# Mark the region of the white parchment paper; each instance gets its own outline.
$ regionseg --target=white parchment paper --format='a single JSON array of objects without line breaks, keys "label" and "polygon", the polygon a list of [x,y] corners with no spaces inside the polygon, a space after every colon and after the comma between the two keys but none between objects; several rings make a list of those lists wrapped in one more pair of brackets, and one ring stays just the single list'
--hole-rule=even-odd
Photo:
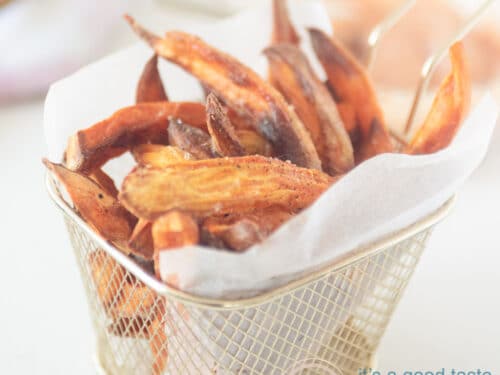
[{"label": "white parchment paper", "polygon": [[[192,247],[163,252],[161,256],[161,275],[164,280],[178,279],[178,287],[185,291],[209,297],[249,296],[284,283],[301,274],[334,261],[360,246],[369,243],[419,220],[436,209],[455,193],[482,160],[486,152],[497,114],[497,108],[491,96],[485,96],[473,110],[450,147],[433,155],[413,156],[392,154],[380,155],[362,164],[333,186],[310,207],[274,233],[269,239],[242,254],[238,254],[199,247]],[[52,86],[46,100],[44,126],[49,149],[49,159],[61,160],[68,136],[108,116],[121,107],[133,104],[137,81],[145,62],[152,53],[144,44],[138,44],[93,64]],[[235,56],[263,75],[266,71],[266,63],[260,51],[269,44],[272,13],[267,6],[250,10],[215,24],[186,29]],[[300,33],[307,53],[312,55],[304,27],[315,26],[331,33],[329,19],[319,1],[291,2],[291,16]],[[192,100],[201,98],[200,86],[193,78],[173,65],[162,62],[160,69],[170,97],[174,100]],[[126,173],[131,166],[124,161],[113,163],[114,173]],[[319,75],[323,76],[316,61],[313,60]]]}]

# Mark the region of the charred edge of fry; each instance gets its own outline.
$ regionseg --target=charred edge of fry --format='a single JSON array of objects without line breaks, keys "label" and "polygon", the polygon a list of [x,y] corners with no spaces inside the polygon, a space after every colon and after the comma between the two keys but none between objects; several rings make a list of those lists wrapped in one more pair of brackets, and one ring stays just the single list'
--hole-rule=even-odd
[{"label": "charred edge of fry", "polygon": [[[347,131],[350,135],[355,151],[355,158],[357,164],[368,158],[381,153],[390,152],[394,150],[389,131],[385,125],[383,113],[377,99],[374,87],[365,70],[352,54],[346,49],[333,37],[327,35],[319,29],[311,28],[309,30],[313,47],[318,58],[327,74],[329,86],[339,107],[339,111]],[[357,158],[358,154],[364,158]],[[371,155],[366,151],[370,149]],[[357,151],[361,148],[362,152]]]},{"label": "charred edge of fry", "polygon": [[268,59],[274,80],[282,93],[294,107],[297,114],[308,130],[315,145],[321,160],[323,170],[332,175],[344,173],[353,168],[354,164],[353,148],[349,136],[346,131],[335,104],[329,93],[312,69],[305,55],[295,46],[288,44],[278,44],[265,49],[264,53]]},{"label": "charred edge of fry", "polygon": [[178,65],[192,74],[215,92],[228,106],[245,115],[254,119],[255,128],[272,143],[278,156],[285,160],[289,160],[298,165],[309,168],[320,169],[320,161],[309,135],[301,122],[279,93],[253,71],[234,58],[208,45],[200,39],[189,34],[177,31],[168,32],[164,38],[160,38],[146,30],[129,17],[128,19],[133,29],[148,43],[154,48],[158,55]]},{"label": "charred edge of fry", "polygon": [[102,169],[98,168],[94,170],[88,175],[88,176],[110,195],[116,198],[118,194],[118,190],[112,178],[108,175],[102,170]]},{"label": "charred edge of fry", "polygon": [[215,152],[222,156],[242,156],[245,154],[245,150],[239,140],[234,128],[227,115],[227,112],[215,95],[216,94],[210,93],[207,97],[206,112],[207,110],[207,127],[212,140],[213,147]]},{"label": "charred edge of fry", "polygon": [[273,44],[284,43],[290,43],[296,45],[300,44],[300,39],[290,19],[290,18],[286,3],[286,0],[273,0],[273,25],[272,42]]},{"label": "charred edge of fry", "polygon": [[202,237],[206,244],[221,248],[228,248],[237,251],[243,251],[267,238],[274,231],[293,216],[293,213],[286,209],[277,206],[265,210],[257,211],[242,215],[238,214],[219,216],[214,216],[206,218],[201,225]]},{"label": "charred edge of fry", "polygon": [[471,101],[471,81],[469,71],[468,71],[462,42],[457,42],[450,48],[449,53],[451,64],[451,72],[442,82],[433,101],[431,108],[422,125],[413,137],[405,151],[411,154],[418,154],[433,153],[447,147],[452,141],[460,126],[468,112]]},{"label": "charred edge of fry", "polygon": [[206,159],[213,158],[212,145],[211,139],[209,134],[198,128],[189,125],[177,120],[171,119],[168,129],[168,136],[170,144],[192,155],[197,159]]},{"label": "charred edge of fry", "polygon": [[168,98],[158,70],[158,57],[155,53],[147,62],[144,68],[138,83],[136,91],[136,103],[164,101],[168,101]]},{"label": "charred edge of fry", "polygon": [[108,118],[86,129],[79,131],[70,137],[66,151],[66,166],[72,170],[79,171],[87,171],[99,167],[112,158],[118,156],[135,145],[143,143],[156,143],[165,144],[168,140],[167,130],[169,118],[175,118],[202,129],[206,129],[206,117],[205,108],[201,103],[187,102],[155,102],[153,103],[142,103],[121,109]]}]

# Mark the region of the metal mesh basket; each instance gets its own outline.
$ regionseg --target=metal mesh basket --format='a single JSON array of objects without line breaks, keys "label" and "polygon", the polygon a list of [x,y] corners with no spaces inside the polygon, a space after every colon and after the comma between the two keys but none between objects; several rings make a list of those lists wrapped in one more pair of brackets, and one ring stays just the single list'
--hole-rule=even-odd
[{"label": "metal mesh basket", "polygon": [[51,196],[63,212],[87,296],[91,315],[98,341],[98,360],[105,373],[114,374],[301,374],[355,374],[359,368],[371,367],[370,362],[392,313],[414,270],[433,227],[450,210],[451,201],[423,220],[365,248],[357,250],[349,257],[284,286],[251,298],[236,300],[224,300],[200,298],[179,291],[160,282],[93,232],[60,196],[49,177],[48,186]]}]

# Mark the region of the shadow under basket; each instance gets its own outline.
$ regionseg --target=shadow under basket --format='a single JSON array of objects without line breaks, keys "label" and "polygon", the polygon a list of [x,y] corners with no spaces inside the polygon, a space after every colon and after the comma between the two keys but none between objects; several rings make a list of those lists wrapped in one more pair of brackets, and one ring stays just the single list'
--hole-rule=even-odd
[{"label": "shadow under basket", "polygon": [[97,338],[97,360],[100,371],[106,374],[331,374],[343,375],[356,374],[360,368],[373,368],[373,357],[391,316],[418,262],[433,228],[451,210],[453,198],[429,216],[370,245],[353,251],[350,256],[283,286],[250,298],[226,300],[197,297],[165,285],[96,234],[61,196],[52,178],[47,175],[47,186],[50,196],[63,213],[86,293],[91,317]]}]

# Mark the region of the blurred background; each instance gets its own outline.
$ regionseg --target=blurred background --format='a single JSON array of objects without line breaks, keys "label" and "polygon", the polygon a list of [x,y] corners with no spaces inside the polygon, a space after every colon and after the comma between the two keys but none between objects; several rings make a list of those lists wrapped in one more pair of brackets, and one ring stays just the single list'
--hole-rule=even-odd
[{"label": "blurred background", "polygon": [[[143,0],[84,1],[78,0],[0,0],[0,161],[3,172],[0,187],[0,225],[3,242],[0,282],[0,315],[4,324],[0,338],[0,374],[94,374],[93,355],[94,343],[83,290],[60,216],[44,190],[41,158],[46,152],[42,128],[44,97],[51,83],[75,71],[92,61],[137,41],[121,17],[125,12],[131,13],[152,29],[182,29],[193,23],[211,23],[264,0]],[[386,371],[454,369],[500,371],[500,272],[500,241],[496,234],[500,217],[500,132],[497,127],[488,156],[483,164],[461,191],[454,213],[437,230],[383,340],[379,354],[379,369]],[[372,73],[390,124],[401,123],[407,114],[422,63],[450,37],[468,15],[483,2],[472,0],[417,0],[416,5],[381,42]],[[366,60],[368,34],[374,25],[401,2],[396,0],[324,0],[335,32],[362,61]],[[489,89],[500,103],[500,6],[499,1],[465,40],[477,96]],[[434,77],[426,100],[430,99],[436,84],[446,71],[444,63]]]}]

